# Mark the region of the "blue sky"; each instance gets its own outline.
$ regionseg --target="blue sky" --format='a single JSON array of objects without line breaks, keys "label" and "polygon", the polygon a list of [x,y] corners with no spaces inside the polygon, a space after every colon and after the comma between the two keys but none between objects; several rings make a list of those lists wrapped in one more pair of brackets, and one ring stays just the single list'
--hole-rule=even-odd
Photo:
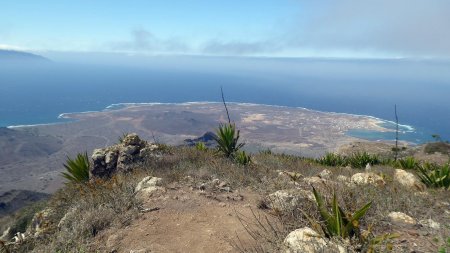
[{"label": "blue sky", "polygon": [[155,1],[131,0],[127,1],[109,0],[79,0],[75,1],[61,0],[1,0],[0,5],[0,48],[14,48],[34,51],[105,52],[121,52],[137,54],[188,54],[215,55],[357,57],[409,57],[450,58],[450,0],[370,0],[366,1],[350,0],[333,1],[329,0],[316,1],[304,0],[249,0],[241,1],[195,0]]}]

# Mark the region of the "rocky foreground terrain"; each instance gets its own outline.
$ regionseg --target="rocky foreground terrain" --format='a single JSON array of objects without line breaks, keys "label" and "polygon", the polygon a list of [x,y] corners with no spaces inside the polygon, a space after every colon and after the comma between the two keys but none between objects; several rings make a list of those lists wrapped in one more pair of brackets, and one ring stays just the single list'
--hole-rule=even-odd
[{"label": "rocky foreground terrain", "polygon": [[[315,160],[295,156],[263,152],[252,156],[252,164],[241,165],[210,150],[162,145],[142,140],[136,134],[125,136],[119,144],[94,150],[91,157],[90,182],[85,184],[68,184],[57,192],[45,203],[18,213],[3,225],[6,248],[13,252],[439,252],[450,251],[450,210],[449,191],[441,188],[429,188],[418,179],[416,171],[397,168],[387,165],[368,165],[364,168],[340,167],[329,167],[318,164]],[[353,213],[367,203],[372,203],[359,222],[353,223],[357,232],[348,238],[331,237],[324,233],[324,223],[312,187],[324,198],[330,212],[333,193],[344,213]],[[17,229],[20,225],[17,221],[25,222],[22,232]]]}]

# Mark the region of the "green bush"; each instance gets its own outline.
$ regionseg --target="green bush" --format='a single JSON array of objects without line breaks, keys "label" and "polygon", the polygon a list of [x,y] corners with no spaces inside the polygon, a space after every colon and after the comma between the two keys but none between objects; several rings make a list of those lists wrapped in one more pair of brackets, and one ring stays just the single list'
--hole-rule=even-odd
[{"label": "green bush", "polygon": [[235,156],[235,160],[238,164],[243,165],[247,165],[251,163],[251,159],[250,155],[246,154],[246,152],[244,151],[237,151],[237,152]]},{"label": "green bush", "polygon": [[332,153],[328,153],[323,156],[323,157],[316,159],[316,163],[317,162],[322,165],[329,166],[346,166],[347,164],[346,158],[340,155]]},{"label": "green bush", "polygon": [[266,148],[268,149],[261,150],[260,149],[259,154],[264,155],[272,155],[273,154],[271,150],[272,149]]},{"label": "green bush", "polygon": [[313,186],[313,191],[316,202],[318,206],[319,212],[324,222],[323,225],[320,226],[327,237],[333,237],[335,236],[343,238],[350,238],[354,236],[359,236],[359,221],[366,213],[373,203],[371,202],[368,203],[354,213],[345,213],[339,205],[337,201],[336,195],[337,194],[333,193],[333,198],[331,208],[333,212],[330,213],[322,196],[318,193]]},{"label": "green bush", "polygon": [[422,164],[424,165],[417,166],[418,170],[418,175],[421,180],[426,186],[431,187],[449,189],[450,187],[450,164],[440,165],[428,163]]},{"label": "green bush", "polygon": [[240,130],[236,130],[235,124],[227,123],[229,124],[221,124],[217,130],[214,139],[217,143],[218,147],[218,152],[229,158],[234,158],[234,155],[235,157],[237,151],[244,146],[244,143],[238,143]]},{"label": "green bush", "polygon": [[89,159],[87,153],[83,153],[85,154],[78,154],[76,158],[74,159],[67,157],[66,164],[65,162],[64,166],[66,170],[67,171],[62,173],[62,176],[68,180],[73,183],[84,183],[88,181],[89,181],[89,174],[90,166]]},{"label": "green bush", "polygon": [[419,162],[413,157],[406,157],[401,159],[400,159],[397,161],[399,166],[403,169],[415,169],[419,164]]},{"label": "green bush", "polygon": [[204,142],[197,142],[195,146],[196,150],[201,151],[206,151],[207,149],[206,144],[205,146]]},{"label": "green bush", "polygon": [[381,162],[381,160],[378,155],[370,154],[366,152],[359,152],[351,155],[347,158],[348,164],[346,165],[349,165],[354,168],[363,168],[368,164],[374,165],[382,163]]},{"label": "green bush", "polygon": [[357,152],[359,153],[354,153],[347,157],[338,154],[328,153],[324,156],[315,160],[318,163],[327,166],[347,166],[349,165],[354,168],[364,168],[368,164],[374,165],[379,164],[385,162],[377,155],[373,155],[366,152]]}]

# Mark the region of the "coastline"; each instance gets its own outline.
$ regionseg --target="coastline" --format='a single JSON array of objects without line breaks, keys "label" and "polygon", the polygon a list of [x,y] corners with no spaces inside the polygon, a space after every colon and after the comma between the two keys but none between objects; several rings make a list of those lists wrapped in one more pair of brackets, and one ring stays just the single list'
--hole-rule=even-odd
[{"label": "coastline", "polygon": [[[66,112],[60,114],[55,118],[58,119],[68,120],[64,122],[55,122],[36,124],[10,125],[5,127],[11,129],[41,126],[48,126],[69,123],[76,121],[76,115],[90,114],[106,112],[115,110],[119,110],[132,107],[153,106],[163,105],[166,106],[178,106],[201,105],[215,105],[222,104],[222,102],[210,101],[187,101],[189,102],[171,103],[156,102],[136,103],[127,102],[125,103],[116,103],[108,105],[104,109],[96,111]],[[249,106],[253,107],[258,106],[264,106],[276,108],[297,109],[308,111],[319,114],[326,114],[336,116],[346,116],[363,118],[369,121],[374,131],[387,132],[393,131],[394,130],[382,125],[385,124],[396,124],[394,122],[368,115],[353,114],[342,112],[321,111],[302,107],[295,107],[279,105],[235,102],[227,102],[227,104],[242,106]],[[414,132],[415,128],[409,125],[399,124],[399,127],[406,129],[409,132]]]},{"label": "coastline", "polygon": [[[9,134],[24,136],[20,139],[15,138],[15,146],[20,147],[28,144],[36,155],[36,157],[24,158],[18,147],[11,150],[19,150],[14,156],[8,156],[12,161],[4,165],[4,176],[0,180],[0,185],[5,189],[17,188],[50,193],[54,191],[61,181],[59,173],[67,156],[71,157],[80,152],[91,152],[95,149],[109,146],[117,143],[117,138],[127,132],[135,132],[145,140],[173,145],[185,145],[185,139],[195,139],[209,131],[214,131],[220,123],[227,122],[222,102],[186,102],[184,103],[129,103],[112,105],[100,111],[61,114],[60,118],[68,121],[55,123],[21,126],[8,127],[21,133],[13,132]],[[246,143],[245,150],[254,153],[269,149],[276,153],[281,153],[311,157],[318,157],[328,152],[337,152],[341,146],[357,142],[372,143],[376,142],[346,134],[349,129],[358,129],[362,131],[391,133],[389,129],[381,126],[382,120],[366,116],[324,112],[301,108],[243,103],[229,103],[230,114],[240,130],[241,141]],[[53,151],[42,155],[41,147],[50,147]],[[387,140],[378,143],[390,144]],[[32,139],[36,143],[30,143]]]}]

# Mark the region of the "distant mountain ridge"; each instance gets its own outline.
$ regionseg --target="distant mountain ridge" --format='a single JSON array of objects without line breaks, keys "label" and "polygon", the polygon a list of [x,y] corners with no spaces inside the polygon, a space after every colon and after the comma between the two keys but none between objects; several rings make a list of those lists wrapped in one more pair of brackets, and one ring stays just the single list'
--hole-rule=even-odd
[{"label": "distant mountain ridge", "polygon": [[42,56],[26,52],[13,50],[8,50],[0,49],[0,60],[1,62],[12,61],[50,61],[49,59]]}]

